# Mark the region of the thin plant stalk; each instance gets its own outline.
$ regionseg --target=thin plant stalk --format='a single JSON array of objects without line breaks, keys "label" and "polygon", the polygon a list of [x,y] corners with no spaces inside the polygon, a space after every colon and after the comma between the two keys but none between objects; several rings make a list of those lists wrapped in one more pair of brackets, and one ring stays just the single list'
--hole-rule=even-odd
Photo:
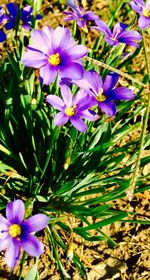
[{"label": "thin plant stalk", "polygon": [[85,59],[92,63],[96,65],[104,68],[114,72],[120,75],[121,76],[126,78],[132,81],[145,88],[147,88],[147,85],[132,77],[130,75],[123,72],[107,64],[100,61],[98,61],[92,58],[88,57],[85,58]]},{"label": "thin plant stalk", "polygon": [[133,195],[134,191],[139,174],[140,165],[142,153],[144,149],[144,143],[146,132],[148,121],[150,109],[150,69],[149,65],[147,52],[146,48],[146,45],[144,33],[142,30],[143,45],[145,58],[147,71],[148,77],[148,83],[149,92],[147,104],[145,115],[143,119],[142,126],[142,131],[141,136],[140,147],[138,153],[137,160],[134,172],[133,177],[131,180],[131,181],[128,192],[131,194],[131,199],[132,197],[132,193]]}]

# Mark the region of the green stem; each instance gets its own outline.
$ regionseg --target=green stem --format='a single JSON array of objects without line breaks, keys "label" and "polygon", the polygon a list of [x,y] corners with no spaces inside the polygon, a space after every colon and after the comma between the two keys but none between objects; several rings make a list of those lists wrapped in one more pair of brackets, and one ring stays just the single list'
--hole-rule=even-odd
[{"label": "green stem", "polygon": [[[130,184],[129,191],[133,194],[137,179],[139,174],[140,164],[142,153],[144,149],[144,143],[146,132],[148,121],[150,109],[150,92],[149,92],[147,104],[145,115],[143,120],[142,127],[141,139],[140,146],[137,159],[135,170],[133,176],[133,177]],[[150,69],[148,61],[148,57],[146,48],[146,44],[144,34],[142,31],[143,43],[143,45],[145,58],[147,71],[148,77],[148,81],[149,85],[148,85],[150,88]]]},{"label": "green stem", "polygon": [[23,268],[24,263],[25,261],[26,253],[24,250],[23,253],[20,266],[19,276],[18,280],[21,280],[21,276]]}]

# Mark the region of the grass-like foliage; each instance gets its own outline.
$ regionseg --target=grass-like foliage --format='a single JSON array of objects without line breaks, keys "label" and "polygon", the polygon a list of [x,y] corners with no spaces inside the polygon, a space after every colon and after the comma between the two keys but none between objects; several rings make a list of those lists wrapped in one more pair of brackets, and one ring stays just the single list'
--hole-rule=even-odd
[{"label": "grass-like foliage", "polygon": [[[6,249],[6,256],[10,248],[1,244],[7,238],[12,249],[11,259],[5,258],[8,265],[12,270],[20,257],[20,247],[32,256],[38,257],[43,251],[28,250],[26,243],[29,239],[28,232],[41,230],[46,226],[47,240],[57,262],[62,279],[71,279],[62,262],[59,253],[60,246],[67,254],[67,258],[75,264],[84,278],[85,268],[82,262],[75,252],[73,257],[73,235],[78,235],[91,242],[105,240],[112,246],[116,245],[115,241],[102,232],[101,227],[118,221],[141,223],[149,223],[144,218],[140,220],[133,219],[136,213],[127,213],[114,208],[114,200],[127,196],[131,200],[135,193],[150,189],[149,175],[142,175],[142,168],[149,163],[150,156],[142,156],[143,149],[149,149],[150,139],[146,131],[150,101],[150,94],[147,98],[149,79],[149,70],[145,42],[145,38],[149,33],[145,29],[150,25],[150,4],[142,1],[111,1],[110,8],[112,16],[108,22],[104,22],[99,16],[90,11],[83,11],[76,1],[61,1],[53,4],[58,6],[60,11],[65,18],[63,22],[67,27],[58,27],[54,29],[44,26],[41,30],[37,24],[36,20],[40,20],[44,13],[42,9],[42,1],[26,1],[31,7],[9,4],[0,8],[1,38],[2,57],[0,67],[0,185],[0,206],[1,214],[5,216],[4,210],[7,205],[7,228],[5,219],[0,216],[0,249]],[[145,67],[139,75],[132,67],[134,61],[140,53],[145,57]],[[39,219],[40,226],[32,225],[27,222],[31,214],[41,213]],[[38,279],[37,265],[35,264],[25,279]],[[66,219],[72,216],[76,217],[79,227],[74,227]],[[25,257],[23,252],[20,267],[20,278]],[[133,138],[131,134],[140,130],[137,138]],[[71,245],[67,252],[69,235],[71,235]],[[61,235],[61,231],[66,232],[67,240]],[[24,215],[23,202],[25,203],[25,221],[23,222]],[[17,248],[19,256],[12,252]],[[142,6],[138,6],[138,2],[142,2]],[[19,218],[19,210],[22,216]]]}]

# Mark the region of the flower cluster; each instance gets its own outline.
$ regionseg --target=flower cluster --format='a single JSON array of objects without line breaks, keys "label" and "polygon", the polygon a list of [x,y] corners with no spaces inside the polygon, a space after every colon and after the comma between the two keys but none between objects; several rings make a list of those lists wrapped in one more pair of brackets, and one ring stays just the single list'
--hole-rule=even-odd
[{"label": "flower cluster", "polygon": [[[104,21],[100,20],[98,16],[93,13],[94,12],[88,11],[84,12],[83,8],[77,5],[77,1],[73,0],[75,1],[66,1],[67,6],[73,11],[67,11],[63,12],[68,16],[64,19],[65,21],[76,20],[78,26],[82,28],[86,26],[87,21],[95,21],[96,25],[97,26],[92,26],[92,28],[96,29],[104,34],[105,34],[105,38],[107,43],[111,45],[117,46],[119,43],[123,43],[132,46],[138,47],[138,44],[135,42],[141,40],[141,36],[137,31],[131,30],[127,30],[128,26],[127,24],[119,23],[117,23],[114,27],[112,32],[110,29]],[[149,0],[145,7],[144,4],[143,0],[138,1],[134,0],[136,1],[131,1],[130,5],[134,7],[133,8],[137,5],[141,6],[142,4],[143,6],[143,12],[147,18],[146,20],[147,24],[147,27],[150,22],[148,24],[148,16],[150,20],[150,11],[148,14],[149,8]],[[136,4],[132,4],[132,2],[137,2]],[[137,12],[140,9],[136,9]],[[139,2],[141,4],[137,4]],[[142,9],[141,7],[140,10]]]},{"label": "flower cluster", "polygon": [[[46,103],[54,108],[50,111],[54,112],[54,124],[57,126],[62,126],[70,124],[80,132],[86,132],[88,127],[87,121],[97,121],[104,112],[110,117],[114,117],[117,112],[117,102],[132,100],[135,96],[131,89],[118,85],[119,75],[112,71],[106,75],[104,70],[103,74],[104,78],[102,78],[99,72],[95,71],[96,66],[87,64],[90,70],[86,71],[83,60],[88,54],[88,49],[83,45],[76,42],[68,28],[59,26],[54,29],[48,26],[44,26],[43,29],[35,29],[31,32],[28,45],[25,52],[21,56],[21,61],[24,66],[30,67],[39,70],[39,76],[40,82],[44,85],[55,85],[49,87],[49,93],[45,99]],[[13,270],[20,258],[21,252],[21,248],[31,256],[38,257],[44,252],[44,246],[34,234],[43,229],[48,225],[49,218],[43,214],[37,214],[29,218],[25,219],[25,206],[22,200],[17,199],[12,202],[9,202],[6,208],[6,218],[0,215],[0,252],[4,250],[6,251],[5,257],[6,263]],[[68,8],[64,13],[66,16],[63,21],[70,21],[75,20],[82,35],[83,29],[88,25],[88,21],[94,21],[94,25],[89,27],[97,30],[105,35],[105,41],[114,48],[108,47],[108,54],[104,55],[104,59],[109,63],[113,62],[116,46],[124,43],[123,47],[119,48],[119,55],[117,52],[117,59],[121,57],[120,51],[127,45],[135,47],[139,47],[139,42],[142,38],[139,32],[131,28],[126,24],[118,22],[111,28],[94,13],[91,11],[86,11],[77,4],[77,0],[66,0],[65,2]],[[10,2],[4,6],[0,6],[0,42],[6,41],[6,31],[22,26],[25,30],[30,30],[33,16],[33,9],[30,5],[20,9],[18,5]],[[139,15],[138,24],[141,30],[150,26],[150,0],[145,3],[143,0],[131,0],[130,5]],[[45,179],[47,176],[48,165],[52,163],[47,161],[47,165],[43,169],[41,178]],[[17,44],[19,55],[22,51],[23,40],[21,40],[21,44]],[[17,50],[14,62],[12,69],[16,68],[18,57]],[[22,72],[21,78],[26,75],[26,71],[22,71],[23,67],[19,67]],[[40,167],[36,173],[39,174],[43,165],[39,162]],[[35,19],[41,19],[41,15],[37,14]],[[45,141],[45,132],[43,132],[43,141]],[[106,69],[114,69],[109,65]],[[93,58],[96,52],[92,52]],[[94,60],[91,57],[88,62]],[[46,137],[50,134],[48,130]],[[105,51],[101,53],[101,58]],[[25,81],[25,91],[27,89]],[[38,87],[39,92],[42,88]],[[56,92],[51,92],[56,89]],[[42,92],[39,95],[41,98]],[[97,46],[100,44],[96,42]]]},{"label": "flower cluster", "polygon": [[43,244],[39,241],[37,237],[31,233],[39,231],[46,227],[49,219],[46,215],[42,214],[37,214],[25,220],[24,221],[25,207],[23,201],[18,199],[13,202],[8,203],[6,210],[6,215],[7,219],[0,215],[0,251],[6,250],[5,260],[7,265],[12,269],[15,267],[20,257],[20,251],[21,247],[30,255],[36,257],[40,256],[44,252],[44,248]]},{"label": "flower cluster", "polygon": [[[0,24],[3,24],[4,29],[9,30],[17,27],[18,20],[19,22],[19,23],[24,29],[29,30],[31,26],[32,18],[32,14],[33,10],[31,6],[29,6],[29,5],[25,7],[19,12],[19,8],[18,8],[17,4],[13,3],[8,3],[7,5],[6,3],[5,9],[0,6]],[[4,31],[2,30],[0,30],[0,42],[2,42],[6,40],[6,35]],[[43,17],[39,14],[37,14],[36,17],[36,19],[40,19]]]},{"label": "flower cluster", "polygon": [[[117,111],[115,103],[112,101],[119,100],[129,100],[135,98],[132,90],[122,87],[114,88],[119,78],[117,74],[113,73],[107,76],[106,77],[104,83],[98,73],[94,71],[85,72],[81,60],[85,56],[87,55],[87,49],[82,45],[76,45],[76,44],[68,29],[63,27],[58,27],[54,30],[47,26],[40,30],[34,30],[31,35],[31,42],[23,56],[22,61],[27,67],[40,68],[40,78],[43,84],[51,84],[57,76],[61,90],[62,100],[60,97],[51,94],[46,97],[46,101],[52,106],[60,111],[55,117],[54,120],[55,125],[60,126],[65,125],[69,120],[75,128],[81,132],[85,132],[87,128],[86,124],[83,122],[82,118],[87,120],[94,121],[98,119],[98,115],[91,108],[96,105],[109,116],[114,116]],[[73,96],[69,87],[71,83],[75,84],[81,89]],[[131,44],[134,44],[133,37],[130,37],[130,31],[125,33],[129,33],[127,37]]]}]

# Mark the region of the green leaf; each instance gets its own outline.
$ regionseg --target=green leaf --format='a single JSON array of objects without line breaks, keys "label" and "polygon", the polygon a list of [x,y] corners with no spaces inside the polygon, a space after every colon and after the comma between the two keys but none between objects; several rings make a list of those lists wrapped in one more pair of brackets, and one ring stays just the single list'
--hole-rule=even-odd
[{"label": "green leaf", "polygon": [[34,264],[33,266],[26,276],[24,280],[35,280],[36,279],[37,271],[37,264]]},{"label": "green leaf", "polygon": [[0,172],[2,172],[2,173],[7,171],[5,170],[13,170],[12,167],[11,167],[7,165],[1,161],[0,162]]},{"label": "green leaf", "polygon": [[90,226],[82,227],[84,228],[78,227],[74,228],[74,231],[78,233],[79,232],[83,232],[88,230],[99,229],[99,228],[113,223],[117,221],[119,221],[128,216],[128,214],[124,212],[123,212],[119,214],[107,219],[101,221],[94,224],[88,225]]}]

